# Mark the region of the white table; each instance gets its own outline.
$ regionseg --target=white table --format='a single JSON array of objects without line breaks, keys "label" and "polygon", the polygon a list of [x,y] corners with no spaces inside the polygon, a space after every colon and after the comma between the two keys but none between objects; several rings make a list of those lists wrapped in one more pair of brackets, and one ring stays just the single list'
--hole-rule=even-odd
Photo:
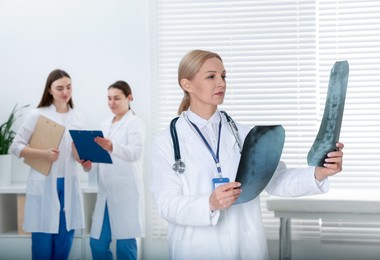
[{"label": "white table", "polygon": [[280,260],[291,260],[291,218],[302,219],[321,219],[340,220],[380,221],[380,190],[372,190],[352,191],[336,189],[325,194],[312,196],[308,196],[293,198],[278,197],[272,196],[267,201],[267,209],[274,212],[274,216],[280,218],[280,229],[279,246],[280,250],[279,255]]}]

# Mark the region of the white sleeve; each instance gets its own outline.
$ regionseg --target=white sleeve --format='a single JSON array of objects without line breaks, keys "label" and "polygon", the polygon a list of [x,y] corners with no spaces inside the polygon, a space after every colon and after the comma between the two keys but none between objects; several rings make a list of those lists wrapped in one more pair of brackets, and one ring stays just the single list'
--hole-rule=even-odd
[{"label": "white sleeve", "polygon": [[39,115],[39,114],[36,110],[32,110],[29,114],[19,130],[16,134],[10,148],[10,153],[20,158],[20,154],[23,149],[28,145],[38,119]]},{"label": "white sleeve", "polygon": [[266,190],[270,195],[295,197],[297,196],[312,195],[319,194],[328,192],[329,186],[329,182],[327,178],[322,182],[318,184],[315,179],[314,175],[315,167],[299,168],[301,169],[287,168],[284,162],[280,162],[271,180],[267,185]]},{"label": "white sleeve", "polygon": [[127,131],[124,135],[125,139],[120,142],[112,142],[113,147],[113,151],[110,153],[113,155],[128,161],[136,161],[140,159],[142,155],[143,151],[144,142],[145,136],[145,130],[143,122],[139,118],[135,118],[128,127]]}]

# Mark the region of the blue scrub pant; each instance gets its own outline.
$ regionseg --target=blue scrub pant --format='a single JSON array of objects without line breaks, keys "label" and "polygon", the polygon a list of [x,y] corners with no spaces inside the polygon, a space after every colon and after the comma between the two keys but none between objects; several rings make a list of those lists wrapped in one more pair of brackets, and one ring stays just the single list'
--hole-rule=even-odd
[{"label": "blue scrub pant", "polygon": [[[112,260],[113,256],[110,248],[110,244],[112,240],[108,210],[107,206],[106,204],[105,210],[104,217],[101,234],[99,239],[90,238],[90,245],[92,253],[93,260]],[[136,238],[130,239],[118,239],[116,243],[116,249],[117,259],[122,260],[137,260],[137,247]]]},{"label": "blue scrub pant", "polygon": [[64,210],[64,178],[57,178],[57,191],[60,204],[59,234],[54,234],[38,232],[32,232],[32,260],[67,260],[69,256],[72,245],[74,234],[74,230],[67,231],[66,226],[66,222]]}]

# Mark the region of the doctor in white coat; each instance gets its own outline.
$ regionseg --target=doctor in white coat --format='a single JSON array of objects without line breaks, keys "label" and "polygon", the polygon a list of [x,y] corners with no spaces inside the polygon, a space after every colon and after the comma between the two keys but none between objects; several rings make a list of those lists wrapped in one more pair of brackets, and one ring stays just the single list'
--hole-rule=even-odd
[{"label": "doctor in white coat", "polygon": [[88,161],[82,163],[84,169],[98,172],[99,176],[99,186],[96,204],[92,220],[90,246],[92,251],[93,259],[113,259],[112,253],[109,248],[112,238],[117,239],[116,249],[117,259],[137,259],[137,243],[135,237],[144,237],[144,191],[142,173],[142,164],[143,150],[145,135],[145,130],[143,122],[140,118],[136,116],[130,108],[130,103],[133,99],[130,86],[124,81],[117,81],[108,88],[108,104],[114,116],[103,122],[102,128],[105,138],[97,137],[95,140],[101,147],[110,153],[113,163],[111,164],[104,164],[92,163]]},{"label": "doctor in white coat", "polygon": [[[74,230],[84,228],[84,218],[82,196],[80,188],[79,174],[83,173],[75,159],[71,149],[72,140],[68,129],[82,129],[84,125],[84,117],[73,109],[71,78],[64,70],[54,70],[49,74],[43,95],[37,109],[32,110],[16,136],[10,149],[12,154],[19,157],[44,160],[53,162],[48,177],[32,168],[28,176],[26,194],[25,212],[23,230],[32,233],[32,259],[68,259],[74,235]],[[40,114],[64,126],[65,130],[58,149],[51,148],[45,150],[28,147],[28,145]]]},{"label": "doctor in white coat", "polygon": [[[226,87],[226,72],[219,54],[200,50],[196,50],[188,53],[181,61],[178,72],[178,81],[184,92],[184,97],[179,109],[180,116],[175,126],[177,132],[181,158],[186,167],[184,173],[174,172],[172,168],[174,161],[173,144],[169,128],[155,138],[151,152],[152,170],[151,192],[158,207],[159,214],[169,222],[168,231],[169,253],[171,259],[244,259],[257,260],[268,259],[267,245],[262,222],[259,197],[242,204],[232,205],[240,195],[240,183],[234,182],[240,158],[239,147],[226,119],[218,110],[218,105],[223,103]],[[330,152],[327,157],[325,167],[310,167],[302,169],[287,169],[284,163],[280,162],[275,174],[265,190],[271,194],[285,196],[296,196],[322,193],[328,191],[328,177],[341,171],[342,166],[343,144],[337,143],[338,151]],[[214,189],[212,183],[212,178],[229,178],[230,182],[222,184]],[[237,123],[241,141],[245,138],[250,129]]]}]

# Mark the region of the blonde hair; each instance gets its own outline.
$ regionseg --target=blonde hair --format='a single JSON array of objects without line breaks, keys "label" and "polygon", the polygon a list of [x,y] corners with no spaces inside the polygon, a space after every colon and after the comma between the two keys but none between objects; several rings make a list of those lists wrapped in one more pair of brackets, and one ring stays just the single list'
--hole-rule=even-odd
[{"label": "blonde hair", "polygon": [[[222,61],[221,57],[216,53],[208,51],[200,50],[193,50],[186,54],[182,59],[179,65],[178,70],[178,82],[181,88],[183,89],[181,85],[181,80],[183,79],[192,80],[199,71],[201,67],[205,62],[207,60],[211,58],[217,58]],[[188,110],[190,103],[190,97],[188,91],[182,90],[184,91],[184,95],[179,107],[177,113],[180,114],[184,111]]]}]

